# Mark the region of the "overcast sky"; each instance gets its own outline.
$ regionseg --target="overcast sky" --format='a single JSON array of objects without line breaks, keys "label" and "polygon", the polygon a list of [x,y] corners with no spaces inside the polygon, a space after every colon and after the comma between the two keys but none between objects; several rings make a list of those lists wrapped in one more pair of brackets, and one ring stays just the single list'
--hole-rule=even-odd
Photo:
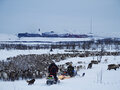
[{"label": "overcast sky", "polygon": [[52,30],[56,32],[63,33],[67,32],[74,33],[88,33],[90,32],[91,16],[92,18],[92,31],[93,33],[106,34],[120,34],[120,0],[0,0],[0,33],[10,33],[15,34],[19,32],[37,32],[38,28],[42,29],[41,30],[41,32],[51,31]]}]

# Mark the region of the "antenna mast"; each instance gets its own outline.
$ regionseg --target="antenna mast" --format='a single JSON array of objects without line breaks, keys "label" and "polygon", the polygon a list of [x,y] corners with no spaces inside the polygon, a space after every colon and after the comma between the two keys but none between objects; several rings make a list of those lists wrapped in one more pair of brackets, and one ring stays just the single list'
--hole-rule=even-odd
[{"label": "antenna mast", "polygon": [[92,34],[92,17],[91,15],[90,27],[90,34]]}]

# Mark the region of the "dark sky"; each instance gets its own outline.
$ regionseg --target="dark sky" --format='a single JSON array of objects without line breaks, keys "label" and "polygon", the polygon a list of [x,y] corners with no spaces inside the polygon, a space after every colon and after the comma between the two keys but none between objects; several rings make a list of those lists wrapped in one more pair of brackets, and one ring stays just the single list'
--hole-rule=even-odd
[{"label": "dark sky", "polygon": [[15,34],[19,32],[37,32],[38,28],[42,29],[41,30],[41,32],[51,31],[52,30],[56,32],[63,33],[67,32],[74,33],[89,33],[90,31],[91,17],[92,19],[92,32],[96,34],[113,35],[120,33],[120,0],[0,0],[0,33],[10,33]]}]

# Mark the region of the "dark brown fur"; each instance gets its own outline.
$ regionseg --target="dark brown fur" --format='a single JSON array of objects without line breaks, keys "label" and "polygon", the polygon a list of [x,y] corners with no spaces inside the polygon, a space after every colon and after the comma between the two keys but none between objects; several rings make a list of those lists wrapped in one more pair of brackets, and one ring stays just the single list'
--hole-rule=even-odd
[{"label": "dark brown fur", "polygon": [[92,60],[91,63],[93,64],[97,64],[101,61],[98,61]]},{"label": "dark brown fur", "polygon": [[28,86],[29,85],[30,85],[34,84],[35,80],[36,79],[33,79],[28,81],[27,79]]},{"label": "dark brown fur", "polygon": [[92,63],[89,63],[87,69],[91,69],[92,67]]},{"label": "dark brown fur", "polygon": [[109,63],[108,68],[107,70],[111,70],[112,69],[117,70],[115,69],[119,68],[119,65],[114,64],[110,64]]}]

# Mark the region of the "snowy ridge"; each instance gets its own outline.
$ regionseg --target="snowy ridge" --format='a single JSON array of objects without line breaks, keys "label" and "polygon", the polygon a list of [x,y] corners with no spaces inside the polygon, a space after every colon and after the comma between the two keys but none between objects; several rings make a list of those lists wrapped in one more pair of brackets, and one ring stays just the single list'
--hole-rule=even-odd
[{"label": "snowy ridge", "polygon": [[17,38],[17,36],[10,34],[0,34],[0,41],[7,41],[16,40]]},{"label": "snowy ridge", "polygon": [[53,37],[26,37],[18,38],[17,35],[9,34],[0,34],[0,38],[1,36],[0,41],[1,42],[9,42],[10,43],[15,42],[13,43],[18,42],[18,43],[21,42],[19,43],[24,42],[31,42],[29,43],[33,42],[31,43],[35,42],[39,42],[37,43],[43,42],[41,43],[50,42],[64,42],[68,41],[66,42],[73,41],[89,41],[94,39],[95,40],[107,38],[109,37],[106,37],[96,36],[85,38],[67,38]]}]

